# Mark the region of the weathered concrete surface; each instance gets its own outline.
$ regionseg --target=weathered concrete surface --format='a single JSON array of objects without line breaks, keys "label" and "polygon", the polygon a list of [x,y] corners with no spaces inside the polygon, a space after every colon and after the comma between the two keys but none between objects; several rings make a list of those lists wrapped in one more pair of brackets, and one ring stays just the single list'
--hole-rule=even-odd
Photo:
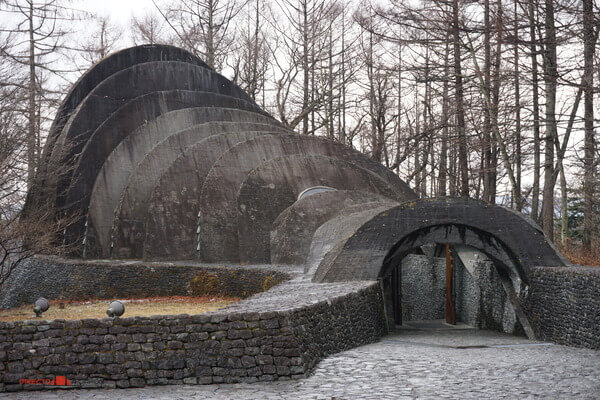
[{"label": "weathered concrete surface", "polygon": [[[348,238],[352,236],[358,227],[369,221],[375,216],[396,206],[397,203],[386,201],[381,202],[374,202],[367,208],[363,208],[359,206],[350,207],[342,210],[335,216],[320,226],[313,235],[305,267],[306,278],[321,283],[323,271],[322,265],[328,265],[335,255],[339,254]],[[351,280],[353,276],[349,276],[345,278]]]},{"label": "weathered concrete surface", "polygon": [[[167,112],[141,126],[122,140],[108,156],[97,175],[92,193],[90,197],[89,212],[89,224],[90,232],[94,232],[93,236],[98,238],[100,246],[106,248],[109,244],[109,235],[115,210],[131,174],[148,153],[160,142],[172,134],[182,131],[193,126],[213,121],[213,125],[224,128],[236,126],[240,122],[267,124],[274,124],[272,118],[256,113],[236,109],[207,107],[196,107]],[[104,254],[96,252],[91,254]]]},{"label": "weathered concrete surface", "polygon": [[346,161],[324,156],[304,155],[299,154],[276,158],[262,163],[250,172],[240,187],[237,198],[239,255],[241,263],[258,263],[267,262],[271,259],[270,250],[270,234],[273,223],[279,214],[295,202],[305,189],[316,186],[325,186],[341,190],[362,190],[380,195],[390,199],[395,197],[395,192],[389,184],[373,172]]},{"label": "weathered concrete surface", "polygon": [[58,137],[68,119],[79,104],[99,83],[115,73],[137,64],[155,61],[180,61],[208,68],[206,64],[191,53],[183,49],[168,45],[153,44],[137,46],[119,51],[108,56],[98,62],[81,76],[68,92],[58,109],[46,140],[36,175],[34,188],[28,195],[25,209],[29,208],[32,201],[40,201],[36,193],[37,187],[44,182],[46,178],[48,161]]},{"label": "weathered concrete surface", "polygon": [[[89,192],[91,184],[95,181],[98,171],[108,156],[124,139],[141,126],[168,112],[181,109],[200,107],[212,107],[238,109],[256,113],[260,113],[258,106],[240,99],[208,92],[172,90],[152,93],[135,98],[127,103],[112,114],[94,131],[83,149],[72,175],[75,186],[69,188],[67,193],[68,197],[67,204],[82,197],[81,193]],[[86,187],[80,186],[86,184],[79,181],[88,182]],[[136,143],[136,147],[142,145]]]},{"label": "weathered concrete surface", "polygon": [[358,207],[364,209],[368,209],[374,206],[380,206],[379,202],[389,202],[388,198],[372,193],[360,191],[337,190],[339,191],[323,192],[299,200],[280,213],[272,225],[270,246],[271,250],[271,263],[278,264],[305,265],[307,259],[312,239],[315,232],[322,224],[333,218],[343,210],[352,207]]},{"label": "weathered concrete surface", "polygon": [[[145,238],[145,230],[144,223],[148,209],[149,199],[153,189],[162,175],[175,160],[183,154],[188,147],[210,136],[225,132],[218,130],[212,129],[210,125],[203,128],[200,124],[198,127],[182,131],[166,138],[151,150],[148,154],[138,165],[129,178],[127,186],[123,192],[115,213],[112,231],[114,235],[114,255],[121,258],[140,258],[143,254],[143,242]],[[278,133],[283,129],[273,124],[272,130],[264,131],[263,134]],[[234,132],[244,129],[240,124]]]},{"label": "weathered concrete surface", "polygon": [[262,131],[235,132],[213,135],[187,148],[184,154],[175,161],[161,177],[151,194],[144,224],[145,228],[144,250],[143,255],[145,259],[197,259],[197,234],[203,234],[197,231],[198,213],[203,211],[199,208],[199,200],[203,183],[210,169],[216,160],[228,149],[243,141],[266,134],[265,133],[274,126],[245,124],[237,127],[241,130],[252,129],[262,129]]},{"label": "weathered concrete surface", "polygon": [[[350,162],[369,170],[371,164],[375,170],[382,169],[391,172],[362,154],[345,146],[315,136],[283,135],[253,139],[241,143],[231,149],[216,162],[205,181],[201,197],[201,209],[206,210],[201,217],[201,225],[204,233],[201,237],[201,256],[204,261],[239,260],[239,254],[237,232],[237,200],[238,190],[248,174],[262,162],[275,158],[295,154],[328,156]],[[389,185],[396,190],[396,198],[403,199],[405,195],[404,184],[397,176],[392,173],[395,178],[390,178]],[[389,174],[383,171],[379,176],[386,181]]]},{"label": "weathered concrete surface", "polygon": [[381,341],[331,356],[320,362],[312,375],[306,379],[299,380],[242,384],[194,385],[162,386],[123,390],[66,390],[3,394],[7,400],[70,400],[83,399],[112,400],[117,397],[123,400],[139,400],[154,399],[161,400],[184,399],[243,400],[253,399],[276,400],[284,399],[297,400],[370,399],[376,400],[421,399],[498,399],[502,398],[521,399],[597,399],[600,391],[600,351],[545,344],[491,331],[467,330],[407,330],[384,337]]},{"label": "weathered concrete surface", "polygon": [[[50,165],[60,165],[64,163],[71,163],[81,151],[95,130],[115,111],[130,100],[145,94],[159,91],[181,89],[211,92],[238,98],[253,103],[250,97],[238,87],[232,84],[229,80],[211,70],[192,64],[175,61],[162,61],[138,64],[113,74],[96,86],[78,106],[69,119],[58,138],[53,152],[48,161]],[[62,191],[68,184],[71,174],[67,171],[56,184],[53,180],[43,184],[50,190]]]},{"label": "weathered concrete surface", "polygon": [[[474,200],[462,199],[441,198],[407,202],[372,218],[353,233],[339,250],[339,254],[333,255],[326,262],[319,266],[318,281],[331,281],[353,279],[374,279],[388,272],[381,265],[394,266],[413,248],[429,242],[464,244],[480,249],[515,279],[519,278],[526,281],[530,268],[537,266],[565,266],[565,260],[545,238],[541,229],[523,216],[505,208]],[[519,276],[514,276],[515,267]]]},{"label": "weathered concrete surface", "polygon": [[[70,227],[68,235],[74,238],[82,236],[84,232],[83,223],[88,207],[93,186],[100,170],[110,154],[122,141],[141,126],[161,115],[170,111],[193,107],[218,107],[239,109],[257,113],[259,108],[251,103],[224,95],[220,95],[208,92],[172,90],[152,93],[135,98],[124,105],[112,114],[95,130],[78,156],[70,178],[69,184],[64,191],[64,196],[59,195],[57,202],[59,207],[63,207],[68,214],[79,213],[82,221]],[[138,152],[146,147],[136,142],[136,147],[130,147],[129,157],[134,152]],[[126,166],[120,166],[121,170]]]}]

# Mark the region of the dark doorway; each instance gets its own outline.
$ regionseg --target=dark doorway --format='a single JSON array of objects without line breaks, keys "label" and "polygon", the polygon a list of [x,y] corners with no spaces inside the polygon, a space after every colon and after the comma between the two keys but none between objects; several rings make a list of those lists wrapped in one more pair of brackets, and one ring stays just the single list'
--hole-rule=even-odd
[{"label": "dark doorway", "polygon": [[[437,284],[437,295],[429,293],[430,300],[437,300],[437,307],[444,313],[435,317],[444,318],[445,322],[449,324],[455,325],[457,321],[456,306],[456,294],[455,275],[456,269],[454,268],[455,262],[451,244],[437,244],[434,256],[440,259],[445,258],[445,271],[439,270],[437,274],[439,279],[443,277],[444,281]],[[406,312],[403,313],[403,275],[408,272],[402,268],[402,262],[392,268],[388,281],[383,283],[388,289],[388,295],[387,302],[392,314],[394,325],[402,325],[404,320],[412,320],[406,317]],[[423,253],[420,248],[414,250],[414,254],[421,256]],[[430,284],[427,282],[421,282],[424,286]],[[437,299],[430,299],[433,297],[440,297]],[[404,284],[412,284],[405,281]],[[409,292],[406,296],[410,297]]]}]

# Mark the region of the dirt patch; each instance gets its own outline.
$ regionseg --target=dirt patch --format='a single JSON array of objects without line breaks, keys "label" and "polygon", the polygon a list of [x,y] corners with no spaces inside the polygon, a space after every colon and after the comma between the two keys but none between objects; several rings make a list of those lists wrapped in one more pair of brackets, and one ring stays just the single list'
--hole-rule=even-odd
[{"label": "dirt patch", "polygon": [[[220,309],[240,300],[236,298],[210,297],[195,297],[174,296],[170,297],[139,298],[135,299],[119,299],[125,306],[125,313],[122,317],[187,314],[192,315],[199,314]],[[62,319],[71,320],[91,318],[107,318],[106,312],[111,300],[91,300],[87,301],[73,300],[51,300],[49,310],[44,313],[41,319],[47,320],[56,319]],[[12,309],[0,309],[0,321],[14,321],[36,319],[33,310],[33,303]]]},{"label": "dirt patch", "polygon": [[563,245],[557,239],[557,246],[561,253],[574,264],[585,266],[600,267],[600,238],[592,243],[592,248],[589,250],[584,249],[582,245],[574,241],[569,241]]}]

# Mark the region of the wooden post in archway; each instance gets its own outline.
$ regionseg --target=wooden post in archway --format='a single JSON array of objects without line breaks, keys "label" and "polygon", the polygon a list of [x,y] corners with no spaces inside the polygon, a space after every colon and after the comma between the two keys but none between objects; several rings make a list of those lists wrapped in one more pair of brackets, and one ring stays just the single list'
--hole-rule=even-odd
[{"label": "wooden post in archway", "polygon": [[451,250],[451,246],[447,243],[445,246],[446,250],[446,283],[445,290],[445,319],[447,323],[454,325],[456,324],[456,312],[452,293],[453,283],[453,263]]}]

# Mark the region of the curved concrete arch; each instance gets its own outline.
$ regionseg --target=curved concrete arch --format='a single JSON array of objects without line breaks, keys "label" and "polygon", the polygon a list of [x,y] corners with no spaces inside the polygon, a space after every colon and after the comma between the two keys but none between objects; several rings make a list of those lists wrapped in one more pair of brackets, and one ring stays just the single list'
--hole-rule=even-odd
[{"label": "curved concrete arch", "polygon": [[[101,82],[113,74],[137,64],[153,61],[179,61],[197,65],[202,67],[209,68],[207,64],[191,53],[183,49],[168,45],[153,44],[155,45],[143,45],[125,49],[112,54],[99,61],[83,74],[73,85],[61,103],[48,133],[36,175],[36,187],[45,180],[48,160],[56,142],[58,136],[72,113],[83,99]],[[25,208],[36,198],[36,190],[32,190],[27,200]]]},{"label": "curved concrete arch", "polygon": [[[223,128],[232,129],[240,122],[258,124],[273,124],[274,120],[261,114],[235,109],[231,109],[207,107],[196,107],[167,112],[143,125],[125,138],[110,154],[106,159],[95,180],[89,204],[88,219],[88,228],[90,235],[98,243],[88,245],[93,254],[99,254],[97,247],[106,248],[110,242],[110,232],[115,211],[129,180],[130,175],[137,166],[156,145],[168,137],[192,127],[212,121],[218,121]],[[106,256],[106,252],[99,252]]]},{"label": "curved concrete arch", "polygon": [[[228,149],[243,141],[262,135],[269,128],[262,124],[262,131],[230,133],[225,133],[211,136],[187,148],[184,154],[175,161],[162,176],[152,192],[144,225],[146,230],[144,242],[144,259],[193,259],[197,257],[196,242],[196,234],[200,194],[203,183],[210,169],[216,160]],[[244,129],[256,129],[257,125],[246,125]]]},{"label": "curved concrete arch", "polygon": [[395,194],[393,190],[381,177],[370,171],[344,160],[323,156],[299,154],[275,158],[260,164],[249,173],[240,187],[237,198],[238,217],[237,226],[240,263],[267,263],[271,260],[270,249],[270,235],[273,223],[279,214],[296,201],[299,195],[307,188],[319,185],[342,190],[362,190],[379,194],[392,199]]},{"label": "curved concrete arch", "polygon": [[[246,176],[257,166],[264,161],[286,155],[299,154],[329,156],[352,162],[361,167],[375,172],[383,179],[387,181],[398,199],[406,200],[405,183],[384,167],[358,152],[338,143],[314,136],[281,135],[276,137],[262,137],[242,142],[225,153],[214,165],[203,186],[201,198],[201,223],[203,234],[201,238],[201,258],[205,261],[239,261],[237,230],[237,193]],[[414,194],[411,190],[408,198],[413,198]]]},{"label": "curved concrete arch", "polygon": [[[396,206],[397,204],[386,202],[375,202],[369,208],[353,207],[342,210],[337,215],[318,227],[313,236],[310,244],[310,248],[305,266],[305,273],[307,278],[317,282],[322,280],[318,273],[322,274],[324,265],[329,265],[334,258],[339,254],[348,239],[355,233],[357,228],[369,221],[375,216]],[[355,280],[351,275],[342,280]]]},{"label": "curved concrete arch", "polygon": [[[237,109],[263,115],[258,106],[236,98],[209,92],[172,90],[151,93],[134,99],[125,104],[107,118],[93,133],[78,158],[77,165],[73,173],[76,178],[84,181],[94,183],[99,168],[111,152],[140,127],[162,115],[176,110],[203,107]],[[130,144],[130,151],[139,152],[138,147],[144,149],[148,148],[138,141],[134,144]],[[138,139],[146,140],[146,136],[134,135]],[[69,193],[73,192],[75,188],[70,188]]]},{"label": "curved concrete arch", "polygon": [[211,69],[206,63],[188,51],[180,48],[169,45],[153,44],[132,47],[115,52],[97,62],[78,79],[72,86],[59,107],[49,132],[44,152],[45,154],[54,145],[55,135],[59,134],[71,114],[85,97],[99,84],[111,75],[137,64],[158,61],[179,61]]},{"label": "curved concrete arch", "polygon": [[[116,209],[112,229],[114,241],[113,254],[118,257],[127,258],[142,258],[145,229],[143,225],[148,208],[149,197],[161,176],[174,161],[183,154],[188,147],[212,135],[227,132],[216,123],[210,123],[197,126],[167,137],[150,151],[131,174],[126,187],[122,194]],[[235,132],[246,130],[246,124],[241,124],[237,127],[228,126]],[[264,134],[282,132],[283,128],[273,125],[273,128]]]},{"label": "curved concrete arch", "polygon": [[[222,76],[211,70],[192,64],[174,61],[161,61],[138,64],[113,74],[96,86],[78,106],[65,125],[59,137],[49,160],[50,165],[72,164],[95,130],[115,111],[130,100],[148,93],[175,89],[211,92],[241,99],[253,104],[253,100],[241,89]],[[50,180],[44,185],[52,190],[58,190],[55,183]],[[65,180],[71,177],[67,171]]]},{"label": "curved concrete arch", "polygon": [[366,222],[361,224],[343,243],[337,254],[332,253],[328,260],[321,262],[314,276],[315,281],[326,281],[374,279],[386,273],[389,266],[403,257],[409,247],[419,246],[427,241],[465,244],[480,249],[503,267],[510,274],[516,270],[522,280],[527,282],[530,269],[535,266],[564,266],[568,264],[545,237],[540,228],[523,215],[502,207],[470,199],[446,198],[437,198],[407,202],[374,216]]},{"label": "curved concrete arch", "polygon": [[385,197],[374,193],[359,191],[340,190],[336,191],[321,192],[299,200],[280,213],[272,225],[270,245],[271,253],[271,263],[279,265],[305,265],[308,257],[313,236],[316,230],[323,224],[345,210],[356,211],[360,209],[366,210],[388,203],[390,207],[397,204]]},{"label": "curved concrete arch", "polygon": [[[93,133],[78,157],[70,178],[65,177],[58,185],[67,187],[59,192],[64,194],[56,200],[58,209],[67,208],[70,214],[77,212],[80,216],[85,216],[89,203],[91,194],[99,173],[111,153],[127,138],[141,126],[163,114],[179,109],[193,107],[225,107],[249,111],[256,115],[263,115],[257,113],[258,107],[239,99],[207,92],[199,92],[174,90],[172,91],[154,92],[131,100],[116,111]],[[136,155],[145,154],[152,142],[152,136],[139,135],[133,135],[137,140],[127,142],[127,154],[123,157],[112,157],[125,165],[118,165],[117,175],[123,175],[123,169],[129,164],[136,164]],[[77,237],[83,235],[83,223],[71,225],[68,236]],[[114,175],[105,177],[110,186],[115,187]],[[175,131],[168,129],[161,132],[166,133]]]}]

